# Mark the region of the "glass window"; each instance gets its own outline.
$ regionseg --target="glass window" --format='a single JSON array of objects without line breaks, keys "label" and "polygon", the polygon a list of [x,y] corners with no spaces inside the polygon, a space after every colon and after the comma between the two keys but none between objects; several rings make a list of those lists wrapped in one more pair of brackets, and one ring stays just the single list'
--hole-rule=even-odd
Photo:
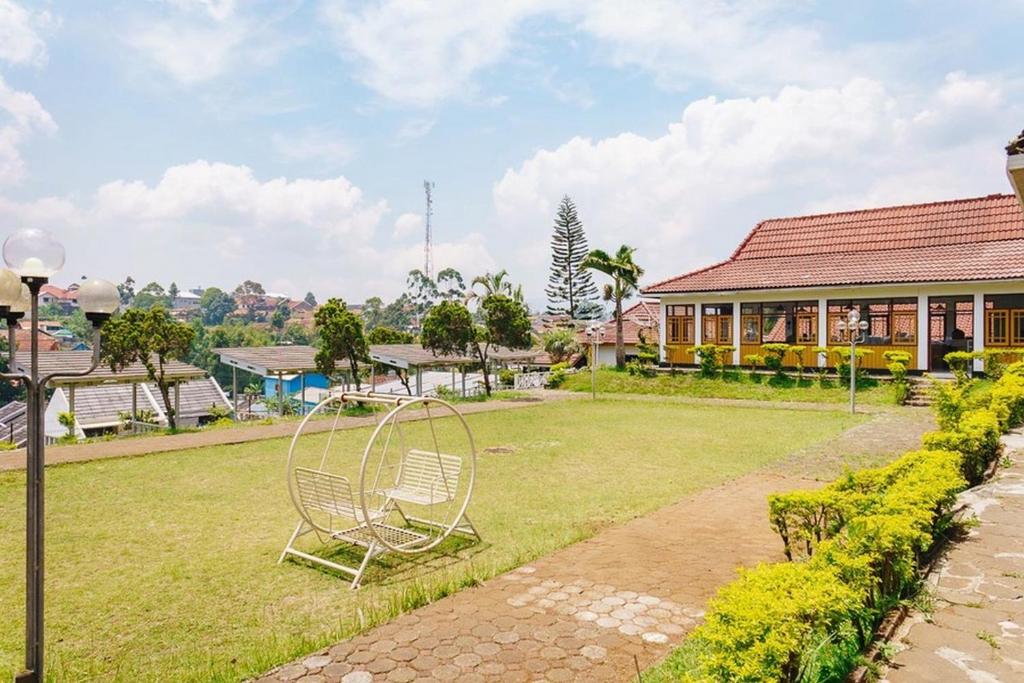
[{"label": "glass window", "polygon": [[761,311],[761,304],[757,303],[745,303],[741,305],[741,313],[744,315],[760,315]]},{"label": "glass window", "polygon": [[891,299],[849,300],[829,300],[828,305],[828,338],[830,343],[846,343],[849,337],[839,329],[839,323],[846,320],[849,311],[855,309],[860,313],[861,320],[867,322],[867,329],[864,336],[864,345],[912,345],[916,343],[917,299],[907,298]]},{"label": "glass window", "polygon": [[741,319],[741,325],[742,343],[755,344],[759,344],[761,339],[760,328],[760,315],[744,315]]},{"label": "glass window", "polygon": [[1008,344],[1008,322],[1009,312],[1005,310],[991,310],[986,312],[986,344],[994,346],[1002,346]]}]

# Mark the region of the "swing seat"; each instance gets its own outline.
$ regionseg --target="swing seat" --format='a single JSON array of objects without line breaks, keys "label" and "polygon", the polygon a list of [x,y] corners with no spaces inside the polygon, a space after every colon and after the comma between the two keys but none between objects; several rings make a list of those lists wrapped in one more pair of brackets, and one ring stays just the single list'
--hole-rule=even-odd
[{"label": "swing seat", "polygon": [[411,449],[401,463],[399,474],[395,486],[381,491],[386,498],[395,501],[427,506],[452,501],[456,494],[462,467],[462,459],[458,456],[426,451]]},{"label": "swing seat", "polygon": [[[314,510],[335,517],[352,520],[360,525],[368,524],[361,505],[357,505],[353,497],[349,479],[341,475],[303,467],[296,467],[294,473],[298,495],[302,505],[307,510]],[[370,523],[386,516],[385,511],[370,508],[369,513]]]}]

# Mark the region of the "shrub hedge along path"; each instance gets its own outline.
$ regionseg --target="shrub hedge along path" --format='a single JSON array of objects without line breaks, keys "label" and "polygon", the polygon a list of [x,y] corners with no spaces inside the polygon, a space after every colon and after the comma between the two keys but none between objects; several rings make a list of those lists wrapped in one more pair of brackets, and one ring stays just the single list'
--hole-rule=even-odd
[{"label": "shrub hedge along path", "polygon": [[[259,683],[291,681],[360,683],[415,680],[494,681],[626,681],[665,656],[701,620],[705,604],[720,586],[734,579],[738,567],[783,559],[782,545],[768,524],[766,500],[771,492],[819,486],[818,480],[781,471],[761,471],[702,492],[559,551],[480,585],[457,593],[334,646],[267,673]],[[920,440],[922,433],[934,425],[918,411],[885,412],[828,442],[821,452],[849,449],[857,442],[861,457],[884,461]],[[792,463],[821,454],[816,451],[793,455]],[[859,437],[871,433],[870,446]]]},{"label": "shrub hedge along path", "polygon": [[1024,434],[1017,432],[1003,437],[1004,445],[1013,462],[991,481],[961,494],[960,500],[980,521],[964,541],[956,545],[942,558],[929,578],[929,588],[934,600],[932,614],[915,614],[905,623],[897,643],[904,648],[894,658],[885,679],[893,683],[908,681],[969,681],[988,682],[1024,680],[1024,514]]}]

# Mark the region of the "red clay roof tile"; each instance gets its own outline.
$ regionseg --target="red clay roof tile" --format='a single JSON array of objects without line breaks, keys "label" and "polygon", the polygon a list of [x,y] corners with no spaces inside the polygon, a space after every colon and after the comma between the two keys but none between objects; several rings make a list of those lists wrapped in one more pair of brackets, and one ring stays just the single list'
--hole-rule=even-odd
[{"label": "red clay roof tile", "polygon": [[766,220],[757,225],[727,261],[654,284],[642,291],[646,294],[908,282],[928,282],[1024,278],[1024,212],[1015,195],[991,195],[986,197],[810,216]]}]

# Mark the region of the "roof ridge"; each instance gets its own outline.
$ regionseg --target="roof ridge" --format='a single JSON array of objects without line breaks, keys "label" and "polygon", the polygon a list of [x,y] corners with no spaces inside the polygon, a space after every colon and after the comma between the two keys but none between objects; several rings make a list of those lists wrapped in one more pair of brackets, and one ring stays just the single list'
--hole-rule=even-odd
[{"label": "roof ridge", "polygon": [[959,204],[984,200],[1016,198],[1016,195],[1005,193],[992,193],[987,195],[947,200],[939,200],[930,202],[912,203],[879,206],[866,208],[800,215],[778,216],[764,219],[757,224],[755,231],[765,223],[779,221],[820,218],[832,216],[851,215],[876,212],[886,210],[916,208],[945,205]]},{"label": "roof ridge", "polygon": [[[780,255],[772,254],[745,257],[741,259],[730,259],[715,265],[721,265],[735,261],[755,261],[769,259],[799,259],[811,256],[834,255],[839,256],[892,251],[891,247],[874,249],[849,250],[841,251],[833,250],[822,252],[816,252]],[[904,251],[922,249],[932,249],[962,247],[967,244],[974,245],[983,245],[996,244],[1004,242],[1018,242],[1024,240],[1024,235],[1014,237],[1005,237],[997,239],[956,242],[941,244],[920,245],[899,247],[898,251]],[[669,279],[677,279],[690,276],[702,271],[689,272]]]}]

